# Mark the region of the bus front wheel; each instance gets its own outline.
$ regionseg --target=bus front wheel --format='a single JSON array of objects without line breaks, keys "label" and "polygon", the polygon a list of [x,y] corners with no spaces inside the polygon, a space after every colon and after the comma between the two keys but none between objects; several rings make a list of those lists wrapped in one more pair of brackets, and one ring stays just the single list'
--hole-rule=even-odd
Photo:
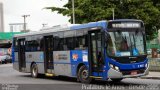
[{"label": "bus front wheel", "polygon": [[89,77],[89,73],[87,67],[83,65],[84,66],[81,66],[78,72],[78,79],[83,83],[89,83],[93,80]]},{"label": "bus front wheel", "polygon": [[31,73],[32,77],[37,78],[38,76],[38,68],[36,64],[33,64],[31,67]]}]

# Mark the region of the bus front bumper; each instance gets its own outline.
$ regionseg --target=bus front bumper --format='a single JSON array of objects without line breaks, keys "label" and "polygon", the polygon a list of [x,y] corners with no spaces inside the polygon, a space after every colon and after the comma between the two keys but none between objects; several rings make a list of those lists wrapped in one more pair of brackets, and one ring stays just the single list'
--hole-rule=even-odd
[{"label": "bus front bumper", "polygon": [[112,78],[110,79],[114,78],[112,79],[121,78],[128,78],[137,77],[144,76],[149,74],[149,66],[145,69],[144,73],[137,74],[133,75],[123,75],[122,72],[114,70],[115,69],[110,68],[108,72],[108,78]]}]

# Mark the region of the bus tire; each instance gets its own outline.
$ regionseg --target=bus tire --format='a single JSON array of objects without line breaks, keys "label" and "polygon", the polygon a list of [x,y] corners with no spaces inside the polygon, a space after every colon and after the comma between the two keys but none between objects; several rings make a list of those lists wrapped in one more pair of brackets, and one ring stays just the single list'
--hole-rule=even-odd
[{"label": "bus tire", "polygon": [[31,67],[31,75],[33,78],[37,78],[38,76],[38,69],[37,64],[33,64]]},{"label": "bus tire", "polygon": [[89,77],[89,73],[87,68],[84,64],[83,66],[81,66],[78,72],[78,77],[76,78],[78,78],[80,82],[85,83],[89,83],[93,80]]},{"label": "bus tire", "polygon": [[121,82],[122,79],[123,81],[123,78],[112,78],[111,80],[114,82]]}]

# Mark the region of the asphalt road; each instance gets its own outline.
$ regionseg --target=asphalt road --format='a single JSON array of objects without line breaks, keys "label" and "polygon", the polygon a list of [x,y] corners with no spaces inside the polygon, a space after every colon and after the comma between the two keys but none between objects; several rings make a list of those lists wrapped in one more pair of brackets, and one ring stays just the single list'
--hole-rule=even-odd
[{"label": "asphalt road", "polygon": [[0,65],[0,90],[98,90],[96,89],[105,90],[147,90],[160,90],[160,80],[145,79],[135,78],[128,78],[121,81],[123,82],[102,81],[95,81],[91,84],[82,84],[78,82],[77,82],[75,78],[63,77],[47,77],[33,78],[31,77],[30,73],[21,73],[17,71],[16,71],[12,68],[12,64],[2,64],[4,65]]}]

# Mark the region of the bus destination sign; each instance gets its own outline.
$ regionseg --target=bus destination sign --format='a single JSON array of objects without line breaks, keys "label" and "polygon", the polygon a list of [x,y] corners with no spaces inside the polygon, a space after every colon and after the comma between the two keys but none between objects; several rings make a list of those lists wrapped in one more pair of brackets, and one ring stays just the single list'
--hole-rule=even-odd
[{"label": "bus destination sign", "polygon": [[141,28],[142,27],[142,23],[138,22],[111,22],[108,24],[108,28]]},{"label": "bus destination sign", "polygon": [[115,28],[140,28],[140,23],[116,23],[112,24],[112,27]]}]

